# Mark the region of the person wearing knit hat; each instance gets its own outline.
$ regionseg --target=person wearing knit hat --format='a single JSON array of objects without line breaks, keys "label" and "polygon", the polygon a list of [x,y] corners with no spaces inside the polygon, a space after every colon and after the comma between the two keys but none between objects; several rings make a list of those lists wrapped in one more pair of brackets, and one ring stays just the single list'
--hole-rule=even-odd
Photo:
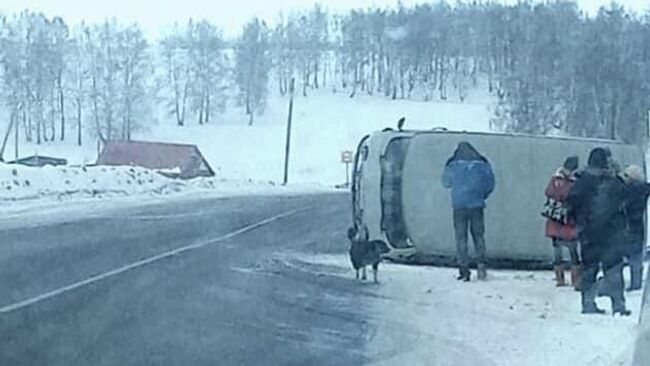
[{"label": "person wearing knit hat", "polygon": [[645,182],[645,176],[644,172],[642,168],[636,165],[631,165],[626,167],[624,171],[621,173],[622,177],[627,183],[632,182],[636,182],[641,183]]},{"label": "person wearing knit hat", "polygon": [[630,270],[630,284],[627,291],[636,291],[642,289],[643,273],[643,257],[645,238],[645,214],[647,206],[647,201],[650,194],[650,184],[646,183],[645,175],[643,169],[636,165],[630,165],[619,175],[626,184],[627,190],[627,197],[625,210],[627,225],[625,253]]}]

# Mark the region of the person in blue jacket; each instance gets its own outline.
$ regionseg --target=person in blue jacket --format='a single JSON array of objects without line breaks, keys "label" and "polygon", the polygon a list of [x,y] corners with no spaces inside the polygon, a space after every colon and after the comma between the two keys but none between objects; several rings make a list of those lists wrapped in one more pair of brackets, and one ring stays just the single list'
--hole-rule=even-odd
[{"label": "person in blue jacket", "polygon": [[484,218],[485,201],[493,191],[495,186],[494,174],[491,165],[487,159],[483,156],[468,142],[460,142],[453,155],[447,162],[442,177],[442,183],[444,187],[451,190],[451,197],[453,209],[453,216],[457,250],[457,260],[459,268],[459,274],[458,279],[466,282],[470,281],[471,273],[469,268],[468,241],[468,229],[472,236],[475,248],[479,280],[485,280],[487,276],[486,267],[486,248],[484,236],[485,229]]}]

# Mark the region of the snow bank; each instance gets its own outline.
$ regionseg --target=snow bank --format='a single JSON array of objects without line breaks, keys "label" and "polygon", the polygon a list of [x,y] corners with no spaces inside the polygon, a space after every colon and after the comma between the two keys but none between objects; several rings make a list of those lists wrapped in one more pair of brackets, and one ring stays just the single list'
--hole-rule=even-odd
[{"label": "snow bank", "polygon": [[[426,365],[447,366],[462,365],[535,366],[558,365],[630,365],[632,356],[641,296],[640,292],[627,296],[629,306],[635,314],[631,318],[580,315],[580,295],[569,288],[556,289],[551,272],[492,271],[487,282],[462,283],[455,280],[456,270],[446,268],[422,267],[382,264],[379,273],[381,283],[377,285],[358,283],[365,291],[371,291],[373,296],[362,297],[362,303],[378,326],[366,350],[366,354],[373,365]],[[305,261],[340,268],[353,280],[348,258],[343,255],[325,255],[300,258]],[[609,300],[599,299],[600,306],[609,310]]]},{"label": "snow bank", "polygon": [[52,167],[34,168],[0,163],[0,207],[5,209],[13,205],[23,205],[35,201],[51,200],[58,201],[71,201],[90,198],[101,199],[124,196],[139,198],[150,196],[164,196],[174,194],[201,193],[226,196],[239,195],[301,193],[325,191],[330,189],[322,186],[305,185],[288,188],[278,186],[271,182],[262,182],[249,180],[237,181],[220,178],[201,178],[190,180],[180,180],[167,178],[151,170],[135,167]]}]

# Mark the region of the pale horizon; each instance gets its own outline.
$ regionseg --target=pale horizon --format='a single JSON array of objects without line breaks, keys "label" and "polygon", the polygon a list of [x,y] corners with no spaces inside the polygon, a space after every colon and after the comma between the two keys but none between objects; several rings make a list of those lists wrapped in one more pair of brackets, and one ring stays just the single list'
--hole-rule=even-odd
[{"label": "pale horizon", "polygon": [[[204,0],[158,0],[153,12],[149,1],[123,0],[76,1],[72,0],[4,0],[0,8],[0,14],[14,14],[26,10],[41,12],[50,17],[59,16],[72,26],[83,21],[91,23],[114,19],[121,23],[136,23],[140,25],[148,38],[155,39],[172,29],[175,23],[182,24],[191,19],[204,19],[212,22],[220,28],[226,37],[236,37],[246,22],[254,17],[273,23],[277,20],[280,14],[309,9],[319,3],[327,10],[333,12],[344,12],[355,8],[382,7],[397,6],[398,0],[374,0],[370,1],[358,0],[282,0],[271,3],[258,0],[238,0],[235,7],[231,1],[216,0],[206,7]],[[577,0],[579,7],[588,14],[594,15],[600,7],[609,5],[612,1],[604,0]],[[641,0],[617,2],[626,8],[638,12],[645,12],[648,8],[648,4]],[[407,6],[430,2],[417,0],[401,0]],[[505,0],[504,3],[514,3],[516,0]]]}]

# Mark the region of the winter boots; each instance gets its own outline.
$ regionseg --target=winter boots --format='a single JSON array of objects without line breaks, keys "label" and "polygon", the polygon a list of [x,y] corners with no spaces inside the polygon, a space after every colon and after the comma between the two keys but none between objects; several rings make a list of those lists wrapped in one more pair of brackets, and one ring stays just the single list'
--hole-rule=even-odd
[{"label": "winter boots", "polygon": [[[582,278],[582,270],[581,266],[577,265],[572,265],[570,268],[570,284],[576,291],[580,291],[580,286]],[[554,267],[555,279],[557,287],[563,287],[569,285],[566,280],[565,273],[566,267],[562,265],[555,265]]]},{"label": "winter boots", "polygon": [[566,283],[565,276],[565,269],[563,265],[555,265],[554,267],[555,279],[557,288],[558,287],[563,287],[567,285]]},{"label": "winter boots", "polygon": [[469,282],[471,277],[471,272],[469,268],[459,268],[459,274],[457,278],[457,280],[465,282]]},{"label": "winter boots", "polygon": [[[459,269],[459,275],[457,276],[457,280],[465,282],[470,282],[471,278],[471,272],[469,268],[467,267],[462,267],[460,268]],[[484,264],[478,264],[477,269],[477,276],[478,280],[483,281],[487,280],[487,274],[486,265]]]}]

